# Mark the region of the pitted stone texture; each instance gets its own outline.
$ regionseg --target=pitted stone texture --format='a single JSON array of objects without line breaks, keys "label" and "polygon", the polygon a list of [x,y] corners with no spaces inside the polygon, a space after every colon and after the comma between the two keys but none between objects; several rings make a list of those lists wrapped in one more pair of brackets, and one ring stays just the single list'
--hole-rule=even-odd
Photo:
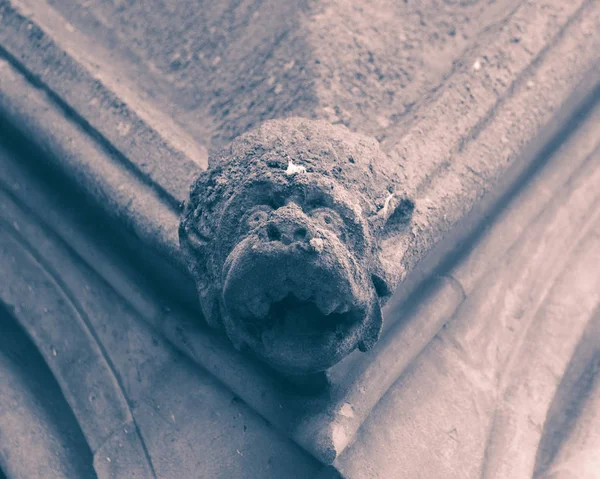
[{"label": "pitted stone texture", "polygon": [[377,142],[326,122],[295,118],[267,122],[257,130],[242,136],[212,160],[208,171],[203,173],[192,188],[180,229],[180,241],[196,283],[205,317],[214,326],[223,327],[237,348],[247,347],[276,368],[289,373],[315,372],[330,367],[357,347],[366,351],[376,342],[381,328],[380,300],[385,299],[395,284],[393,272],[384,271],[379,262],[379,241],[389,231],[401,231],[409,222],[414,204],[403,194],[401,170],[394,170],[389,158],[379,150]]},{"label": "pitted stone texture", "polygon": [[[385,0],[368,0],[359,5],[348,0],[247,0],[243,1],[135,0],[88,2],[80,0],[21,0],[63,46],[73,53],[88,58],[104,83],[111,78],[119,78],[109,86],[130,105],[134,101],[124,91],[126,85],[137,94],[146,108],[149,104],[165,114],[148,116],[163,127],[167,117],[210,150],[223,146],[239,135],[267,120],[295,116],[322,118],[377,137],[395,139],[419,104],[430,95],[453,69],[462,52],[480,42],[480,33],[503,20],[520,1],[514,0],[483,1],[431,0],[416,2]],[[107,107],[98,94],[100,106],[95,116],[103,115]],[[41,70],[40,76],[47,78],[56,73]],[[67,96],[72,94],[63,83]]]}]

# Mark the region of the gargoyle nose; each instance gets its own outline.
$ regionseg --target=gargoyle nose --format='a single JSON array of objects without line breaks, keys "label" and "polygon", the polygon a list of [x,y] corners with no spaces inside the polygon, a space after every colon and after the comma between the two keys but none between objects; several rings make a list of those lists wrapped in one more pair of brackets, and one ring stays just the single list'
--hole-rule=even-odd
[{"label": "gargoyle nose", "polygon": [[267,226],[267,236],[270,241],[279,241],[287,245],[288,245],[294,242],[310,242],[310,235],[306,227],[294,222],[280,221],[275,220],[270,222]]}]

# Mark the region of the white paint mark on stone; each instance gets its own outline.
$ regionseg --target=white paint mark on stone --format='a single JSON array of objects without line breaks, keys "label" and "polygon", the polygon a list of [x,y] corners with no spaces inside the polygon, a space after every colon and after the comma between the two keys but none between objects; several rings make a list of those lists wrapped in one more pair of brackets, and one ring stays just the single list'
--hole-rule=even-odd
[{"label": "white paint mark on stone", "polygon": [[352,407],[349,403],[346,403],[341,407],[340,411],[340,415],[341,415],[348,418],[353,418],[354,416],[353,408]]},{"label": "white paint mark on stone", "polygon": [[310,240],[310,244],[313,249],[318,253],[322,252],[324,247],[324,243],[322,239],[320,238],[314,238]]},{"label": "white paint mark on stone", "polygon": [[293,175],[299,173],[304,173],[306,172],[306,168],[304,166],[295,164],[290,160],[288,164],[288,166],[286,172],[287,175]]},{"label": "white paint mark on stone", "polygon": [[478,59],[474,62],[473,66],[473,70],[478,71],[480,70],[482,65],[480,60]]},{"label": "white paint mark on stone", "polygon": [[385,200],[383,208],[383,214],[386,218],[387,217],[389,208],[391,202],[394,197],[394,194],[392,193],[391,192]]}]

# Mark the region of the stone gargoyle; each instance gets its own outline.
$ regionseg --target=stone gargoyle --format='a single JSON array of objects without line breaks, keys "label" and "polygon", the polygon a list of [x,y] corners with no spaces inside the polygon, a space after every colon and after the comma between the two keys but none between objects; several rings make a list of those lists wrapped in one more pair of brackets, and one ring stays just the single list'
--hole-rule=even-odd
[{"label": "stone gargoyle", "polygon": [[261,127],[238,138],[227,148],[216,155],[192,187],[179,229],[180,244],[190,271],[196,283],[203,315],[211,326],[223,328],[236,348],[249,350],[277,370],[290,374],[309,374],[327,369],[357,348],[367,351],[377,342],[382,326],[381,307],[394,285],[379,258],[380,240],[390,231],[408,225],[414,205],[403,193],[401,181],[388,157],[380,151],[377,141],[353,133],[341,126],[334,126],[325,121],[294,119],[266,121]]}]

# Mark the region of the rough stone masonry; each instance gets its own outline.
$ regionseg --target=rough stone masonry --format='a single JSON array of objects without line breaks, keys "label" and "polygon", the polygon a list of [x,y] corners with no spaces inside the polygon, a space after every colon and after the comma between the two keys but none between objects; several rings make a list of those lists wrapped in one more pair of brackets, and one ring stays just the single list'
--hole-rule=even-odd
[{"label": "rough stone masonry", "polygon": [[179,232],[187,263],[196,283],[204,316],[212,326],[223,328],[237,349],[248,349],[275,368],[291,374],[313,373],[332,366],[356,348],[366,352],[377,341],[382,327],[381,306],[397,283],[399,273],[392,268],[385,268],[379,259],[380,239],[391,231],[398,235],[409,223],[414,205],[404,192],[402,176],[375,141],[328,122],[294,118],[266,122],[258,129],[240,137],[213,159],[209,167],[193,185]]}]

